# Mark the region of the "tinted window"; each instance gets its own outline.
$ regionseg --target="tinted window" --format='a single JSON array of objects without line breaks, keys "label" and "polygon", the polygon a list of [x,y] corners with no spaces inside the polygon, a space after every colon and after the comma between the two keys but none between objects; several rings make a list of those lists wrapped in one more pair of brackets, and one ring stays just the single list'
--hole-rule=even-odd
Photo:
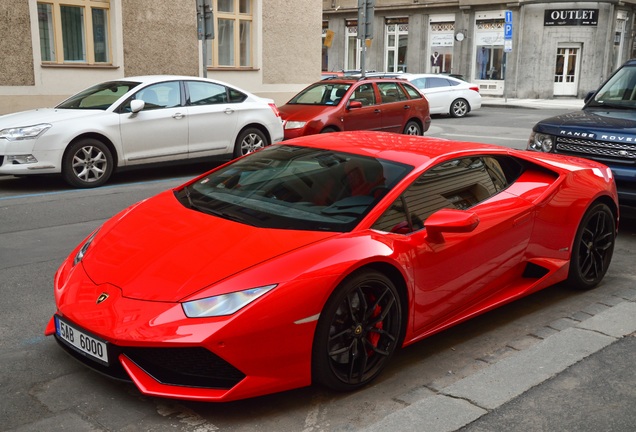
[{"label": "tinted window", "polygon": [[381,82],[377,84],[381,97],[382,103],[388,103],[406,100],[407,96],[397,82]]},{"label": "tinted window", "polygon": [[432,78],[428,78],[427,81],[427,88],[447,87],[451,85],[451,84],[448,79],[442,78],[434,77]]},{"label": "tinted window", "polygon": [[423,228],[425,220],[433,213],[444,208],[466,210],[494,195],[508,186],[521,173],[521,165],[511,158],[503,157],[471,157],[452,160],[433,167],[420,176],[402,195],[379,219],[374,225],[375,229],[390,232],[400,232],[415,231]]},{"label": "tinted window", "polygon": [[588,104],[591,106],[613,106],[632,109],[636,107],[636,67],[624,67],[615,74],[610,79],[598,92],[595,96],[593,101]]},{"label": "tinted window", "polygon": [[354,91],[353,95],[351,99],[353,101],[357,101],[361,102],[363,106],[374,105],[376,102],[375,94],[374,90],[373,85],[369,83],[365,83],[357,87]]},{"label": "tinted window", "polygon": [[400,181],[412,167],[379,159],[332,151],[291,146],[278,145],[266,148],[214,172],[175,194],[184,205],[203,212],[257,226],[271,228],[332,231],[347,231],[353,229],[384,195]]},{"label": "tinted window", "polygon": [[193,81],[188,81],[186,84],[188,89],[189,99],[189,105],[207,105],[224,103],[228,103],[227,87],[213,83]]},{"label": "tinted window", "polygon": [[228,90],[230,97],[230,102],[233,103],[239,103],[244,101],[247,97],[247,95],[237,90],[230,88]]},{"label": "tinted window", "polygon": [[410,97],[411,99],[415,99],[422,98],[423,97],[421,93],[415,88],[409,84],[403,83],[402,84],[402,85]]}]

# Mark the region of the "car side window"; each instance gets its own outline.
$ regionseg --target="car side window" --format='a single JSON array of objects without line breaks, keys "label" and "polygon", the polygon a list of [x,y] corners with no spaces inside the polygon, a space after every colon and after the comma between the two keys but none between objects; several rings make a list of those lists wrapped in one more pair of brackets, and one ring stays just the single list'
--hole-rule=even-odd
[{"label": "car side window", "polygon": [[189,105],[193,105],[197,106],[202,105],[208,105],[226,103],[228,102],[228,95],[227,88],[220,84],[196,81],[188,81],[186,82],[189,98]]},{"label": "car side window", "polygon": [[501,165],[495,157],[469,157],[448,161],[429,169],[418,178],[405,191],[379,219],[374,225],[375,229],[390,232],[407,233],[423,229],[425,220],[433,213],[444,208],[466,210],[496,194],[507,186],[509,181]]},{"label": "car side window", "polygon": [[428,87],[426,85],[427,79],[425,78],[416,78],[418,79],[414,79],[412,82],[416,87],[420,89],[424,89]]},{"label": "car side window", "polygon": [[[167,108],[176,107],[181,105],[180,85],[178,81],[170,81],[151,85],[142,89],[134,95],[132,99],[144,101],[144,111]],[[130,112],[130,101],[128,101],[124,107],[124,111]]]},{"label": "car side window", "polygon": [[450,84],[448,80],[444,78],[432,77],[433,78],[428,78],[427,83],[427,88],[431,88],[446,87],[450,86]]},{"label": "car side window", "polygon": [[247,95],[237,90],[230,88],[228,88],[230,103],[240,103],[244,101],[247,97]]},{"label": "car side window", "polygon": [[423,97],[421,93],[414,87],[411,85],[406,83],[402,83],[402,85],[408,94],[411,99],[420,99]]},{"label": "car side window", "polygon": [[406,95],[402,89],[397,82],[381,82],[377,84],[381,95],[381,103],[387,103],[396,102],[408,99]]},{"label": "car side window", "polygon": [[363,106],[375,105],[376,101],[374,89],[372,84],[368,83],[361,85],[355,89],[352,98],[349,100],[354,101],[358,101],[362,103],[362,107]]}]

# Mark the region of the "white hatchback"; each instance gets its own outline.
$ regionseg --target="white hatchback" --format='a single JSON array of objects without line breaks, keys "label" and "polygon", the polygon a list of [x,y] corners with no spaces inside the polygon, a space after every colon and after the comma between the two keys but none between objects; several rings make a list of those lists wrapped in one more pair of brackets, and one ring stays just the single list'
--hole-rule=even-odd
[{"label": "white hatchback", "polygon": [[463,117],[471,111],[481,108],[481,97],[479,91],[479,86],[450,76],[439,74],[402,74],[400,77],[409,81],[413,84],[425,95],[428,100],[431,114],[449,114],[453,117]]},{"label": "white hatchback", "polygon": [[70,185],[81,188],[96,187],[105,183],[116,169],[164,162],[185,161],[220,156],[239,157],[283,139],[282,120],[273,100],[258,97],[246,91],[222,82],[202,78],[181,76],[144,76],[118,79],[95,85],[72,96],[54,108],[39,109],[0,116],[0,174],[23,175],[60,173]]}]

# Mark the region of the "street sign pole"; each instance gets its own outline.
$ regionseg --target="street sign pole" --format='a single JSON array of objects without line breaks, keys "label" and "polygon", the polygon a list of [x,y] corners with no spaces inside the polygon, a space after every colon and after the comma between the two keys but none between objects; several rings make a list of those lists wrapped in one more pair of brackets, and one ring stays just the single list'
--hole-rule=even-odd
[{"label": "street sign pole", "polygon": [[374,14],[375,0],[358,0],[358,31],[357,38],[360,40],[361,46],[360,60],[361,74],[364,78],[366,74],[366,51],[369,45],[367,42],[373,39],[373,26]]},{"label": "street sign pole", "polygon": [[197,10],[197,24],[198,40],[202,41],[202,74],[203,78],[207,78],[207,41],[213,39],[214,39],[214,20],[211,0],[196,0]]},{"label": "street sign pole", "polygon": [[504,48],[502,69],[504,80],[503,78],[504,102],[507,103],[507,88],[506,84],[507,78],[507,54],[512,51],[513,20],[513,16],[512,11],[506,9],[505,13],[504,32]]}]

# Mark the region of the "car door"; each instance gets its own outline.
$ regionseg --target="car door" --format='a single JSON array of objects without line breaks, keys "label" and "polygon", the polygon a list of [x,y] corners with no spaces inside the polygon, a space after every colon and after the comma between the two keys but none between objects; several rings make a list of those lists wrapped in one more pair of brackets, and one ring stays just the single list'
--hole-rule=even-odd
[{"label": "car door", "polygon": [[407,96],[397,82],[378,82],[377,85],[380,95],[381,124],[382,130],[393,132],[402,133],[411,107]]},{"label": "car door", "polygon": [[237,132],[236,128],[238,115],[237,108],[238,103],[230,101],[230,95],[226,86],[212,82],[191,80],[193,81],[185,81],[187,100],[187,111],[189,122],[189,157],[194,158],[219,154],[225,154],[233,152]]},{"label": "car door", "polygon": [[[123,153],[123,157],[128,165],[157,162],[187,158],[188,148],[188,121],[186,117],[186,109],[182,105],[180,81],[168,81],[147,86],[135,93],[120,109],[120,129]],[[144,106],[142,110],[136,113],[131,113],[130,106],[131,100],[144,100]]]},{"label": "car door", "polygon": [[[416,331],[448,321],[486,298],[495,294],[513,280],[520,277],[525,252],[533,227],[532,204],[525,200],[503,190],[510,174],[502,175],[501,163],[495,158],[470,157],[451,160],[430,169],[418,178],[403,194],[398,204],[385,214],[384,230],[388,230],[391,225],[398,226],[408,221],[412,231],[408,236],[412,249],[415,312],[413,325]],[[473,213],[479,220],[477,227],[470,232],[445,233],[439,238],[430,235],[424,227],[431,215],[444,208],[460,210]]]},{"label": "car door", "polygon": [[[358,130],[380,130],[382,127],[381,122],[382,112],[377,103],[376,89],[372,83],[364,83],[359,85],[355,88],[348,101],[344,102],[342,116],[343,130],[347,131]],[[360,102],[362,106],[351,108],[351,102]]]},{"label": "car door", "polygon": [[447,79],[440,77],[427,77],[425,78],[419,78],[413,81],[416,86],[426,97],[429,103],[430,111],[432,113],[448,113],[450,109],[450,105],[455,98],[455,91]]}]

